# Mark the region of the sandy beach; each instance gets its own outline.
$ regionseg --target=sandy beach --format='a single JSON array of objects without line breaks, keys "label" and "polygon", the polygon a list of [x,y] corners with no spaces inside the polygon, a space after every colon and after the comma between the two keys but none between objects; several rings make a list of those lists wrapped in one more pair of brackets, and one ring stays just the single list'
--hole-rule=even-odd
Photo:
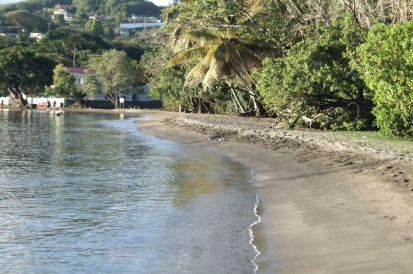
[{"label": "sandy beach", "polygon": [[316,131],[301,130],[287,131],[274,125],[269,121],[252,118],[226,117],[207,115],[162,113],[148,114],[149,120],[139,121],[138,126],[143,132],[184,144],[194,144],[204,148],[228,155],[252,169],[255,177],[254,182],[261,200],[262,234],[257,231],[256,241],[263,254],[257,259],[260,266],[260,273],[410,273],[413,268],[413,214],[412,187],[410,179],[413,162],[412,156],[392,149],[380,149],[347,142]]}]

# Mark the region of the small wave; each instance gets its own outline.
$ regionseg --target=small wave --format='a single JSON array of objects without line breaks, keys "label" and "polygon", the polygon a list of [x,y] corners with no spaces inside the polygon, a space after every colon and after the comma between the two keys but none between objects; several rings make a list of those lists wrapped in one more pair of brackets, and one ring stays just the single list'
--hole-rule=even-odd
[{"label": "small wave", "polygon": [[[258,209],[260,205],[260,199],[258,194],[256,194],[256,202],[254,208],[254,214],[256,217],[256,221],[250,224],[249,228],[248,228],[250,235],[250,239],[249,243],[253,248],[255,252],[255,255],[251,261],[254,267],[254,273],[257,273],[259,269],[259,264],[257,263],[257,259],[261,254],[261,253],[258,248],[254,243],[255,237],[253,230],[253,227],[261,223],[262,218],[258,213]],[[251,183],[255,182],[254,181],[254,172],[253,170],[251,171],[252,177]]]}]

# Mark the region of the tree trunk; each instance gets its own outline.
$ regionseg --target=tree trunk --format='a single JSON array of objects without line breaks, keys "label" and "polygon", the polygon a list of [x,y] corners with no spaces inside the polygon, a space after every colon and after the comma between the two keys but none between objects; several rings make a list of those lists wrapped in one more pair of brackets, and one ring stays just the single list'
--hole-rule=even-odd
[{"label": "tree trunk", "polygon": [[242,113],[245,113],[245,110],[240,101],[238,96],[235,91],[232,87],[230,83],[228,82],[230,81],[226,81],[227,84],[230,89],[235,100]]},{"label": "tree trunk", "polygon": [[260,117],[264,114],[264,110],[262,105],[260,104],[256,98],[256,96],[250,94],[251,99],[253,100],[254,108],[255,113],[256,117]]},{"label": "tree trunk", "polygon": [[195,109],[195,105],[194,100],[192,96],[190,96],[191,108],[190,112],[194,112]]},{"label": "tree trunk", "polygon": [[202,113],[202,102],[201,98],[198,98],[198,113]]},{"label": "tree trunk", "polygon": [[14,83],[11,83],[8,88],[9,94],[13,101],[17,103],[19,106],[20,107],[30,107],[27,101],[23,98],[22,94],[19,90],[18,84]]},{"label": "tree trunk", "polygon": [[254,106],[254,110],[257,117],[261,117],[264,111],[264,110],[262,106],[257,100],[258,95],[255,89],[255,84],[253,83],[251,84],[246,82],[240,75],[236,74],[236,75],[244,84],[246,86],[248,95],[249,95],[253,102]]}]

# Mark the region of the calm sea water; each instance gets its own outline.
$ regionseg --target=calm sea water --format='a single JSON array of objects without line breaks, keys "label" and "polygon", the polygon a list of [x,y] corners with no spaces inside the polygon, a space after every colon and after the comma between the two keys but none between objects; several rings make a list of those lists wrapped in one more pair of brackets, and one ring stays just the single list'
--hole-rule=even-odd
[{"label": "calm sea water", "polygon": [[191,146],[184,146],[139,133],[134,122],[140,117],[125,116],[121,114],[81,113],[66,112],[60,117],[54,115],[53,111],[24,111],[0,110],[0,273],[254,273],[256,266],[254,262],[257,252],[252,244],[250,226],[258,219],[254,212],[257,202],[255,190],[251,182],[251,175],[248,169],[226,157]]}]

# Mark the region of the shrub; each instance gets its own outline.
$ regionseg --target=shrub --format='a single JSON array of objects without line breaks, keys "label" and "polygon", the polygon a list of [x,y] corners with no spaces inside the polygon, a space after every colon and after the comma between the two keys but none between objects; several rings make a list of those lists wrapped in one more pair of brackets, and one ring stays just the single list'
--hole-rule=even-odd
[{"label": "shrub", "polygon": [[411,34],[413,33],[413,22],[392,25],[376,24],[370,30],[366,42],[359,47],[358,51],[360,58],[360,63],[358,69],[363,75],[366,85],[375,92],[373,99],[375,105],[373,113],[376,117],[376,123],[379,128],[381,133],[394,136],[398,136],[406,138],[413,136],[413,38]]}]

